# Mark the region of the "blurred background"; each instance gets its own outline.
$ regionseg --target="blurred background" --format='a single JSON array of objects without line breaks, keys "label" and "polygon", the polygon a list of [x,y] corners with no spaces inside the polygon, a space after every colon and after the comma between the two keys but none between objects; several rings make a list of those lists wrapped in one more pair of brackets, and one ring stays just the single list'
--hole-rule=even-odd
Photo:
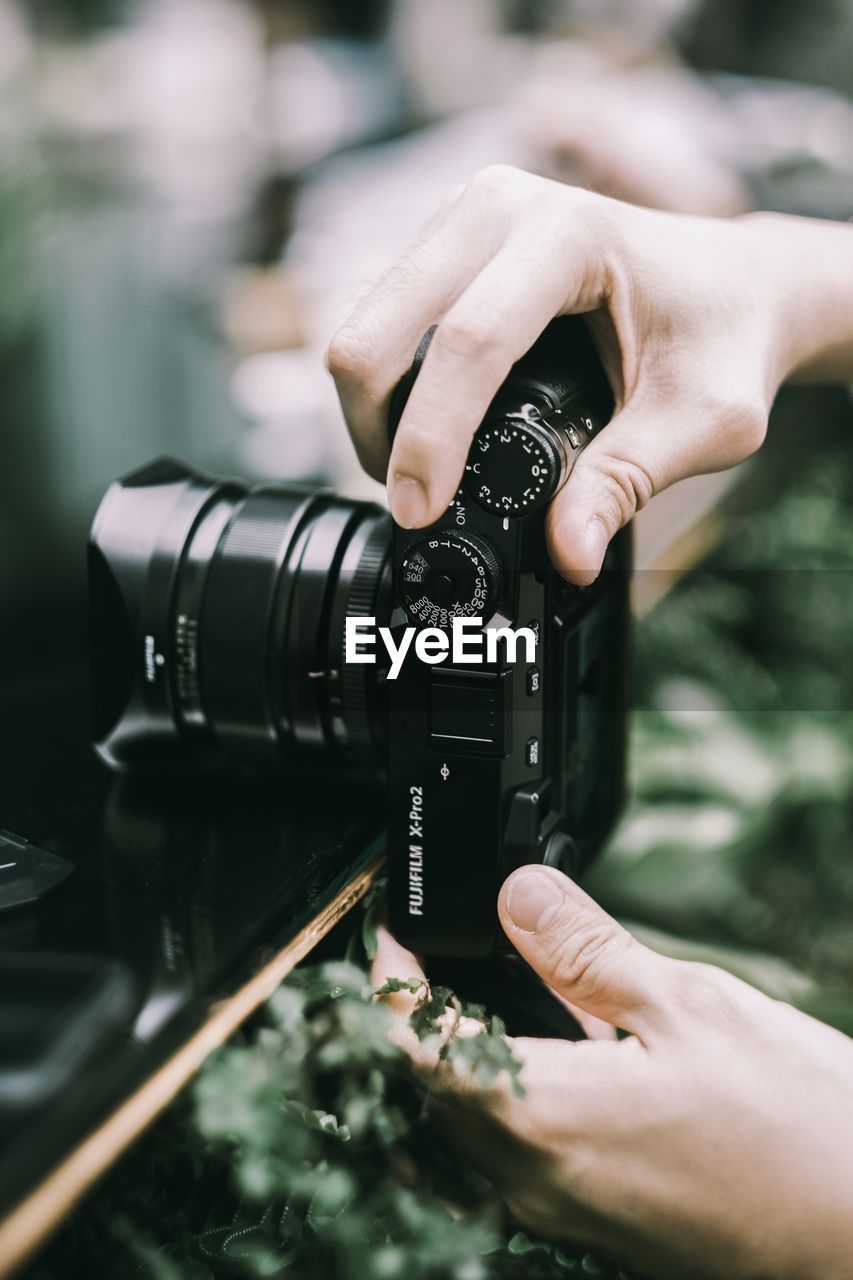
[{"label": "blurred background", "polygon": [[[487,163],[506,162],[649,206],[727,216],[758,207],[844,220],[853,214],[853,6],[844,0],[347,0],[0,0],[0,647],[16,679],[15,654],[83,653],[83,540],[100,496],[112,478],[163,452],[215,471],[329,484],[354,496],[383,496],[359,471],[321,355],[356,299],[414,238],[442,196]],[[676,583],[661,568],[639,577],[648,607],[637,631],[631,806],[611,848],[591,873],[590,890],[660,950],[715,961],[853,1033],[853,456],[850,395],[843,389],[789,389],[780,396],[766,447],[729,488],[711,488],[712,518],[687,554],[695,568]],[[692,497],[678,514],[660,498],[649,507],[660,551],[680,519],[701,509]],[[168,1121],[139,1148],[133,1178],[171,1141]],[[151,1238],[168,1237],[162,1203],[151,1195]],[[65,1234],[42,1277],[68,1274]],[[81,1235],[86,1275],[93,1244]],[[102,1230],[94,1201],[92,1239]],[[119,1274],[111,1254],[102,1274]]]},{"label": "blurred background", "polygon": [[359,294],[413,238],[441,196],[487,162],[504,161],[654,206],[727,215],[756,205],[843,218],[853,209],[853,10],[842,0],[821,0],[806,7],[789,0],[526,0],[313,0],[0,0],[0,570],[6,619],[29,616],[46,594],[79,589],[84,531],[109,480],[162,452],[225,471],[330,483],[356,495],[381,494],[357,469],[322,357],[327,340]]}]

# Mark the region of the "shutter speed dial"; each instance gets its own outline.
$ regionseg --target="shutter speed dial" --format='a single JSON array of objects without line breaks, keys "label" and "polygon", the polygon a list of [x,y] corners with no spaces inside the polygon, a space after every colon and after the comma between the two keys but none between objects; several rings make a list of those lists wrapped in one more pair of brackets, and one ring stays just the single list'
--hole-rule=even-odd
[{"label": "shutter speed dial", "polygon": [[477,537],[451,529],[442,529],[414,544],[407,552],[401,564],[400,579],[402,604],[407,614],[418,626],[450,628],[453,618],[481,618],[484,622],[489,620],[501,591],[503,576],[500,560],[486,542]]}]

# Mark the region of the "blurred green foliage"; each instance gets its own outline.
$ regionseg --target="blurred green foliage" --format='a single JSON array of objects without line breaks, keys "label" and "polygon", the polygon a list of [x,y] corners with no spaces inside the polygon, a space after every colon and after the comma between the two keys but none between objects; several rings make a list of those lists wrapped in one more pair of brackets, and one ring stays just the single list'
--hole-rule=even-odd
[{"label": "blurred green foliage", "polygon": [[[652,928],[658,949],[719,961],[750,981],[853,1032],[853,496],[853,450],[848,409],[842,409],[836,430],[807,453],[784,431],[747,484],[729,534],[706,564],[666,596],[638,630],[630,809],[609,852],[589,876],[589,890],[618,915]],[[778,463],[799,447],[796,469]]]}]

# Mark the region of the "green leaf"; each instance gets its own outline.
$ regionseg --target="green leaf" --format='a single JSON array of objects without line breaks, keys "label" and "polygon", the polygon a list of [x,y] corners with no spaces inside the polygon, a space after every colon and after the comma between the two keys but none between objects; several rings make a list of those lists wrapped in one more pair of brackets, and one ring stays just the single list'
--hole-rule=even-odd
[{"label": "green leaf", "polygon": [[416,993],[426,987],[424,980],[416,977],[407,979],[389,977],[381,987],[375,989],[374,994],[379,995],[393,994],[402,991],[408,991],[412,993]]},{"label": "green leaf", "polygon": [[410,1016],[410,1025],[420,1040],[424,1040],[427,1036],[441,1032],[440,1020],[444,1017],[450,1004],[455,998],[450,988],[443,986],[436,986],[432,988],[426,988],[416,1007]]}]

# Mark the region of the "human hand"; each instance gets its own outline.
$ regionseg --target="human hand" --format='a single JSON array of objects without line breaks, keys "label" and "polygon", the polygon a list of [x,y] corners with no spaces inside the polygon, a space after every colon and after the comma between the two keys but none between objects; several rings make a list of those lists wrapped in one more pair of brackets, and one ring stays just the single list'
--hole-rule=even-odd
[{"label": "human hand", "polygon": [[[408,1054],[415,1078],[429,1095],[431,1115],[457,1154],[492,1180],[518,1221],[547,1238],[598,1250],[660,1277],[772,1277],[777,1280],[836,1280],[853,1276],[853,1041],[713,967],[667,959],[643,947],[568,879],[553,869],[526,866],[509,878],[499,896],[500,921],[513,944],[544,980],[572,1004],[631,1033],[626,1040],[571,1042],[515,1038],[512,1051],[521,1062],[525,1098],[517,1098],[503,1078],[483,1089],[406,1027],[415,996],[403,991],[385,999],[400,1013],[395,1035]],[[417,960],[383,930],[374,966],[374,982],[419,975]]]},{"label": "human hand", "polygon": [[[686,475],[729,468],[756,450],[764,439],[769,409],[780,382],[797,368],[819,369],[822,349],[843,344],[853,368],[853,240],[850,230],[765,215],[719,220],[652,212],[503,166],[485,169],[441,208],[420,242],[375,286],[333,339],[327,356],[360,459],[374,478],[388,477],[391,512],[404,528],[435,522],[456,493],[473,433],[509,369],[557,314],[585,313],[616,396],[615,418],[584,450],[548,515],[549,548],[556,567],[571,580],[585,584],[597,576],[609,538],[654,494]],[[399,426],[388,463],[387,413],[391,390],[410,364],[421,335],[436,321],[439,325]]]}]

